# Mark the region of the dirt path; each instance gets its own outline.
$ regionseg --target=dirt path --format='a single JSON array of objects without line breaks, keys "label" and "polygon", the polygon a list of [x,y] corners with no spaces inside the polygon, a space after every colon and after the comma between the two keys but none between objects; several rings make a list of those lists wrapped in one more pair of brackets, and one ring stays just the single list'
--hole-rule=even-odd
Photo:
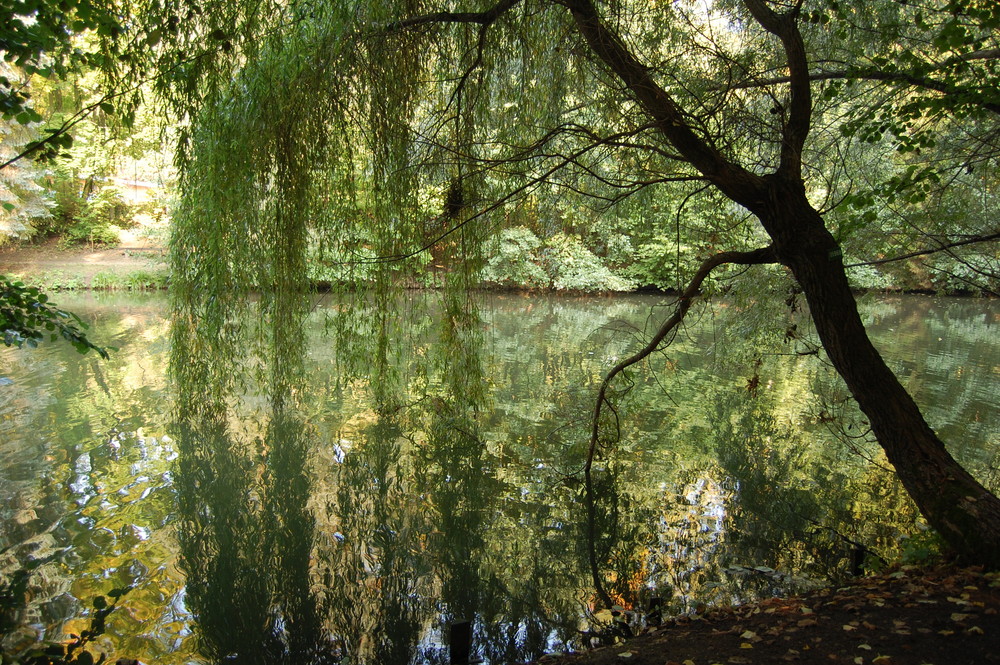
[{"label": "dirt path", "polygon": [[659,627],[632,639],[572,656],[547,656],[538,665],[779,665],[786,662],[807,665],[985,665],[1000,663],[1000,573],[984,574],[976,569],[943,568],[927,570],[903,569],[861,579],[846,587],[822,590],[800,597],[778,598],[742,607],[712,610],[704,614],[667,620]]},{"label": "dirt path", "polygon": [[127,238],[116,248],[84,247],[60,250],[56,239],[37,244],[0,247],[0,274],[12,275],[21,278],[43,278],[57,275],[64,279],[74,279],[88,287],[95,274],[102,273],[126,274],[138,271],[158,271],[167,269],[165,248],[152,245],[148,241],[131,238]]}]

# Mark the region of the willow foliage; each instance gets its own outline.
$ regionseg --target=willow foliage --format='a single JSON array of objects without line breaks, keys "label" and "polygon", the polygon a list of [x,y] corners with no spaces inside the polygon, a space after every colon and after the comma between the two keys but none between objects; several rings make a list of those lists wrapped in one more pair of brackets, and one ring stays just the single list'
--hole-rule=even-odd
[{"label": "willow foliage", "polygon": [[[391,385],[394,286],[413,281],[414,267],[432,262],[449,286],[461,287],[477,277],[484,240],[503,218],[505,204],[514,204],[572,161],[547,144],[567,141],[551,128],[567,125],[572,109],[592,102],[580,94],[582,74],[567,63],[567,16],[538,7],[502,18],[488,27],[472,24],[403,26],[397,20],[432,10],[413,2],[360,3],[335,1],[281,6],[259,4],[227,17],[188,15],[223,46],[200,56],[162,82],[168,98],[191,119],[182,152],[182,198],[172,243],[177,318],[175,334],[178,379],[210,380],[220,400],[246,377],[215,364],[213,358],[246,358],[276,386],[289,386],[302,345],[301,323],[311,304],[306,255],[337,265],[350,299],[365,305],[338,319],[342,341],[361,337],[376,353],[362,362]],[[473,333],[475,318],[456,291],[448,296],[446,342]],[[204,409],[204,390],[190,408]],[[178,8],[167,7],[167,24]]]},{"label": "willow foliage", "polygon": [[[341,342],[364,341],[360,364],[379,375],[383,402],[393,393],[394,288],[428,275],[449,286],[445,340],[475,334],[475,318],[456,291],[477,279],[490,234],[542,197],[566,211],[591,206],[646,217],[664,186],[682,212],[712,179],[679,155],[631,92],[596,59],[572,16],[571,5],[538,0],[454,3],[338,0],[227,3],[209,11],[180,0],[153,4],[147,31],[161,91],[184,121],[181,155],[183,199],[173,240],[179,373],[212,374],[221,395],[238,385],[239,375],[213,364],[211,357],[246,358],[277,387],[290,385],[302,347],[301,323],[310,306],[309,265],[324,264],[328,278],[354,305],[335,321]],[[992,98],[913,85],[942,52],[955,47],[959,29],[946,19],[949,3],[924,2],[940,20],[913,23],[922,9],[893,3],[816,3],[794,10],[815,78],[813,125],[801,131],[804,186],[823,211],[864,204],[848,165],[873,130],[926,140],[914,124],[936,112],[988,108]],[[791,110],[784,51],[747,9],[753,2],[616,2],[599,3],[597,11],[680,109],[679,119],[699,141],[754,176],[773,172],[782,158]],[[762,229],[745,211],[717,194],[704,196],[697,222],[682,228],[680,211],[667,233],[675,246],[678,283],[683,277],[682,250],[693,260],[721,246],[742,250],[766,243]],[[962,73],[994,45],[992,14],[969,0],[950,3],[979,23],[978,41],[945,64]],[[841,242],[867,221],[848,212],[838,224]],[[892,42],[929,45],[916,55],[885,56]],[[937,95],[934,107],[906,105]],[[859,253],[872,245],[859,233]]]}]

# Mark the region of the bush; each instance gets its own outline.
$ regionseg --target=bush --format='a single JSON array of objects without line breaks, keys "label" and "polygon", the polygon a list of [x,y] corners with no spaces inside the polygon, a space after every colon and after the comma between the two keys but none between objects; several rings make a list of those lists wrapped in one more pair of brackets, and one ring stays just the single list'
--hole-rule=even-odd
[{"label": "bush", "polygon": [[546,268],[555,289],[564,290],[592,292],[607,291],[630,291],[635,289],[636,285],[634,281],[616,275],[594,254],[584,245],[578,236],[560,233],[546,241],[543,253]]},{"label": "bush", "polygon": [[[627,275],[643,286],[653,286],[660,289],[676,286],[676,260],[679,249],[675,239],[664,235],[658,235],[639,245],[631,264],[627,266]],[[679,251],[686,251],[687,248],[682,246]]]},{"label": "bush", "polygon": [[485,283],[495,286],[517,288],[546,288],[550,286],[550,279],[541,265],[542,260],[539,251],[544,243],[527,227],[519,226],[502,230],[482,272],[482,278]]}]

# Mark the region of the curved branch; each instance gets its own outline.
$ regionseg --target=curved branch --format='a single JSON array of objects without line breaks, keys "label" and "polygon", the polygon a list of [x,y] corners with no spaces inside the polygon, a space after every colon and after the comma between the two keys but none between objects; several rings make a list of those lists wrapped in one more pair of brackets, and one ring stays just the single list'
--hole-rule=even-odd
[{"label": "curved branch", "polygon": [[811,124],[812,106],[809,68],[804,42],[797,23],[799,3],[789,12],[780,15],[768,7],[763,0],[743,0],[754,18],[764,29],[778,37],[782,43],[789,71],[788,83],[790,95],[788,120],[784,127],[779,172],[796,179],[801,179],[802,168],[801,156]]},{"label": "curved branch", "polygon": [[773,249],[769,246],[746,252],[729,251],[716,254],[704,261],[678,300],[677,309],[652,338],[641,350],[616,365],[605,377],[600,387],[593,415],[590,444],[584,470],[584,496],[587,519],[589,567],[596,593],[606,606],[611,607],[613,601],[604,586],[597,558],[597,498],[593,486],[592,467],[598,441],[601,415],[605,404],[618,417],[614,407],[607,398],[607,391],[612,381],[627,368],[643,360],[655,351],[670,332],[680,324],[689,309],[703,282],[715,267],[725,264],[756,265],[778,262]]},{"label": "curved branch", "polygon": [[640,362],[653,353],[670,332],[682,322],[692,303],[693,299],[697,296],[704,281],[715,268],[725,264],[752,265],[779,263],[772,246],[744,252],[736,251],[722,252],[709,257],[702,264],[678,299],[676,312],[663,323],[658,331],[642,349],[620,362],[607,373],[599,389],[592,420],[590,444],[584,471],[589,476],[599,438],[600,420],[604,405],[609,403],[607,392],[613,380],[627,368]]}]

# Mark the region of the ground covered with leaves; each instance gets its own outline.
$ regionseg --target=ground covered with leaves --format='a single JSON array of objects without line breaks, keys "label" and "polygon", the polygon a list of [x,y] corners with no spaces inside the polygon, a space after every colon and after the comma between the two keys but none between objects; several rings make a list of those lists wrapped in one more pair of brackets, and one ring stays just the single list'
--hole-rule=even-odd
[{"label": "ground covered with leaves", "polygon": [[980,570],[946,567],[929,570],[905,568],[858,580],[847,587],[820,590],[800,597],[777,598],[742,607],[712,609],[701,615],[672,618],[632,639],[578,654],[543,657],[538,665],[758,665],[771,663],[889,665],[986,665],[1000,661],[1000,573],[984,573]]}]

